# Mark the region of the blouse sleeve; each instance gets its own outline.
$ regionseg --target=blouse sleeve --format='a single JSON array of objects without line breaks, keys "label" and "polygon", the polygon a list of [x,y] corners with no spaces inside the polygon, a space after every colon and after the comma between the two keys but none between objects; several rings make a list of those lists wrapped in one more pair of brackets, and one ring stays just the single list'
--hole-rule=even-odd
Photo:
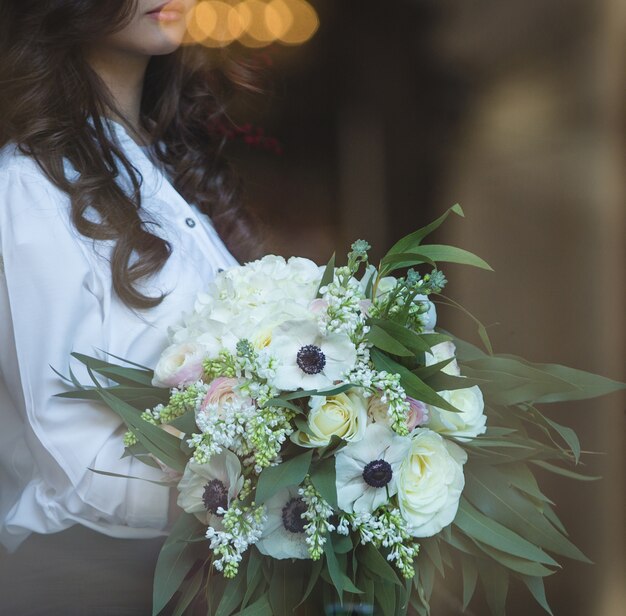
[{"label": "blouse sleeve", "polygon": [[[26,442],[37,470],[5,522],[8,532],[55,532],[78,522],[110,535],[124,537],[147,537],[161,534],[167,523],[169,489],[141,480],[110,477],[94,473],[91,469],[156,480],[163,474],[131,457],[123,457],[123,421],[103,405],[88,401],[54,398],[65,387],[52,368],[66,374],[72,350],[94,355],[96,349],[108,350],[103,326],[105,305],[99,296],[95,271],[85,252],[86,246],[69,225],[67,197],[39,174],[0,169],[0,245],[5,274],[0,273],[0,294],[4,298],[0,303],[0,374],[4,380],[9,399],[1,402],[14,405],[24,419]],[[89,376],[78,368],[75,372],[80,382],[89,383]]]}]

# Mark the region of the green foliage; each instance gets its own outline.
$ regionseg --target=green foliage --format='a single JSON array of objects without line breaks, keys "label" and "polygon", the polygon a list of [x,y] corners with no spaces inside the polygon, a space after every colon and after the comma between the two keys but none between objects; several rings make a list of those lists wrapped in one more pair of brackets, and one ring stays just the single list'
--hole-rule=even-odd
[{"label": "green foliage", "polygon": [[[300,605],[311,604],[321,615],[323,602],[347,605],[351,602],[373,605],[375,614],[402,616],[411,608],[421,616],[429,616],[431,596],[449,568],[461,571],[460,599],[463,611],[469,607],[478,584],[482,585],[490,611],[496,616],[504,615],[510,582],[522,584],[547,613],[551,614],[543,580],[560,568],[555,556],[590,562],[568,537],[550,499],[543,494],[532,471],[537,468],[566,478],[585,481],[596,479],[581,472],[581,445],[575,431],[554,421],[539,404],[588,399],[625,389],[624,383],[561,365],[531,362],[509,354],[495,354],[485,326],[462,306],[440,293],[446,279],[438,269],[429,276],[410,271],[404,280],[406,297],[391,310],[396,291],[387,292],[387,309],[374,310],[367,322],[372,361],[377,370],[399,375],[406,394],[445,411],[459,412],[437,392],[479,385],[484,396],[488,431],[479,437],[459,443],[468,454],[463,494],[455,521],[436,536],[421,540],[413,580],[405,580],[387,559],[387,549],[361,543],[358,534],[345,536],[332,532],[325,535],[323,561],[278,561],[263,557],[254,546],[245,553],[237,575],[230,580],[213,573],[202,527],[193,515],[181,514],[159,555],[154,584],[154,616],[175,602],[173,614],[182,616],[203,592],[208,598],[208,616],[288,616]],[[152,386],[153,371],[127,361],[120,365],[74,352],[73,358],[84,365],[94,384],[85,387],[69,369],[69,377],[62,377],[76,389],[58,395],[103,402],[123,419],[130,431],[128,454],[150,462],[149,453],[177,471],[182,471],[190,455],[183,442],[142,417],[143,410],[170,403],[170,391]],[[262,469],[255,491],[245,497],[261,505],[284,488],[308,482],[337,511],[334,451],[347,444],[336,436],[326,448],[304,451],[289,442],[281,464]],[[439,262],[456,263],[491,270],[487,262],[459,247],[423,244],[424,239],[451,215],[465,215],[457,204],[432,223],[398,241],[383,258],[377,271],[368,265],[364,282],[367,297],[375,296],[381,277],[400,269],[422,265],[436,267]],[[474,322],[484,350],[444,332],[423,333],[419,318],[426,309],[423,301],[411,316],[409,309],[420,288],[424,294],[438,294],[438,303],[461,310]],[[286,410],[300,429],[306,430],[306,399],[312,395],[336,395],[354,387],[349,383],[323,391],[295,391],[268,400],[263,406]],[[443,372],[450,359],[427,367],[423,361],[434,346],[448,340],[455,342],[463,379]],[[196,431],[194,410],[181,407],[168,423],[188,435]],[[231,374],[234,369],[233,357],[226,353],[206,366],[208,375]],[[356,243],[348,261],[354,272],[367,262],[366,243]],[[335,273],[334,254],[325,269],[319,288],[332,283]],[[117,476],[94,468],[101,474]]]}]

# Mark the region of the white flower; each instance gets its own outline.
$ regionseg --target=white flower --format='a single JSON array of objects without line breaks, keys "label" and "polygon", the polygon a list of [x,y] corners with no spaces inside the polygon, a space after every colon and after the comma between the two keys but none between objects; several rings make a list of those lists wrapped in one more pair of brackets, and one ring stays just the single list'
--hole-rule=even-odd
[{"label": "white flower", "polygon": [[285,322],[275,329],[268,351],[276,360],[275,374],[270,384],[280,390],[288,391],[329,388],[337,381],[341,381],[344,374],[352,370],[356,361],[356,350],[354,345],[346,334],[332,333],[325,336],[321,334],[315,322],[308,320],[296,320]]},{"label": "white flower", "polygon": [[421,321],[425,330],[432,330],[436,327],[437,319],[436,307],[434,303],[428,299],[427,295],[416,295],[414,301],[415,302],[419,302],[426,303],[428,307],[428,311],[421,315]]},{"label": "white flower", "polygon": [[185,511],[194,515],[204,524],[216,527],[221,527],[221,520],[217,512],[220,506],[226,511],[230,503],[237,495],[243,486],[243,481],[240,462],[237,456],[225,449],[222,453],[214,455],[207,464],[200,464],[191,459],[185,469],[183,476],[178,485],[179,495],[176,503]]},{"label": "white flower", "polygon": [[430,366],[449,359],[453,360],[442,369],[444,373],[455,376],[460,376],[460,370],[457,362],[455,358],[456,348],[452,342],[448,341],[432,346],[430,353],[425,353],[425,365]]},{"label": "white flower", "polygon": [[398,485],[398,501],[401,512],[409,527],[409,532],[415,537],[430,537],[452,522],[457,512],[460,496],[464,486],[463,464],[467,461],[467,454],[457,445],[446,440],[438,434],[428,429],[417,429],[413,434],[410,452],[400,466]]},{"label": "white flower", "polygon": [[255,545],[262,554],[278,559],[294,558],[299,559],[309,559],[310,555],[306,539],[305,526],[308,522],[302,515],[307,509],[305,502],[300,495],[298,486],[292,486],[282,490],[271,498],[265,503],[267,519],[264,525],[261,537]]},{"label": "white flower", "polygon": [[486,417],[484,413],[484,402],[481,390],[477,385],[473,387],[439,392],[440,396],[461,412],[452,412],[436,407],[430,406],[431,413],[429,427],[438,433],[455,438],[461,441],[466,441],[486,432]]},{"label": "white flower", "polygon": [[384,425],[377,423],[368,425],[363,439],[355,443],[350,443],[336,454],[336,484],[339,508],[349,513],[356,512],[371,512],[388,501],[389,497],[395,495],[398,489],[398,467],[405,458],[411,445],[411,438],[400,436]]},{"label": "white flower", "polygon": [[192,384],[202,377],[203,371],[203,361],[207,356],[207,349],[203,344],[187,343],[170,345],[162,354],[156,366],[152,383],[155,387],[179,387]]},{"label": "white flower", "polygon": [[329,444],[332,436],[337,436],[347,441],[357,441],[362,439],[367,425],[367,414],[366,401],[360,393],[354,389],[347,392],[328,397],[318,396],[311,396],[309,402],[308,427],[310,434],[303,431],[298,431],[292,434],[291,440],[301,446],[306,447],[321,447]]}]

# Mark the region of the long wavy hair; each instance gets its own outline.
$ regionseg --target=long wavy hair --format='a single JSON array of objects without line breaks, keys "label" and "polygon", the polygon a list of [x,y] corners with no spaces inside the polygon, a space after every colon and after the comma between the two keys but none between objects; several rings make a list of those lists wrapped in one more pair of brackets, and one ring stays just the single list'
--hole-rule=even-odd
[{"label": "long wavy hair", "polygon": [[[72,222],[81,234],[94,240],[114,240],[111,262],[113,288],[124,303],[133,308],[150,308],[160,303],[164,296],[153,297],[142,294],[138,283],[162,269],[172,250],[165,240],[149,231],[140,218],[142,177],[108,134],[105,115],[116,107],[107,88],[85,60],[85,46],[92,40],[121,28],[135,13],[135,0],[22,0],[1,3],[0,26],[0,147],[13,141],[23,153],[33,158],[52,182],[70,197]],[[185,46],[170,55],[151,57],[146,73],[141,106],[141,126],[158,146],[155,151],[179,193],[209,216],[223,240],[238,260],[256,257],[251,229],[251,217],[242,205],[242,186],[223,154],[224,138],[212,128],[225,121],[227,104],[238,89],[256,90],[254,66],[224,56],[216,69],[215,50],[209,63],[201,46]],[[115,179],[123,173],[131,179],[132,191],[122,189]],[[64,171],[64,160],[69,161],[78,173],[70,181]],[[99,214],[97,223],[85,215],[89,207]]]}]

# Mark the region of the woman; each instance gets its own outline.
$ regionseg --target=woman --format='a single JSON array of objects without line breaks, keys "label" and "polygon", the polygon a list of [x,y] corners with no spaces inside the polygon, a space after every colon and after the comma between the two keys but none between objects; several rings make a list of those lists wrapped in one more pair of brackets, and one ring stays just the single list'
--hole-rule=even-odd
[{"label": "woman", "polygon": [[[249,255],[249,232],[240,201],[240,190],[221,154],[221,144],[209,127],[224,113],[217,96],[231,85],[206,63],[202,50],[183,46],[186,14],[194,0],[49,0],[22,0],[3,4],[0,45],[0,247],[3,265],[0,275],[0,400],[3,425],[0,434],[0,539],[9,552],[0,569],[0,614],[150,614],[151,580],[156,558],[171,517],[173,500],[167,488],[144,481],[114,478],[94,473],[91,469],[156,480],[162,475],[131,457],[123,457],[123,426],[117,416],[98,404],[53,398],[64,386],[52,368],[67,374],[70,352],[108,353],[153,366],[166,342],[167,330],[217,270]],[[239,85],[246,86],[246,72],[232,64],[229,76]],[[88,384],[89,376],[79,371],[76,378]]]}]

